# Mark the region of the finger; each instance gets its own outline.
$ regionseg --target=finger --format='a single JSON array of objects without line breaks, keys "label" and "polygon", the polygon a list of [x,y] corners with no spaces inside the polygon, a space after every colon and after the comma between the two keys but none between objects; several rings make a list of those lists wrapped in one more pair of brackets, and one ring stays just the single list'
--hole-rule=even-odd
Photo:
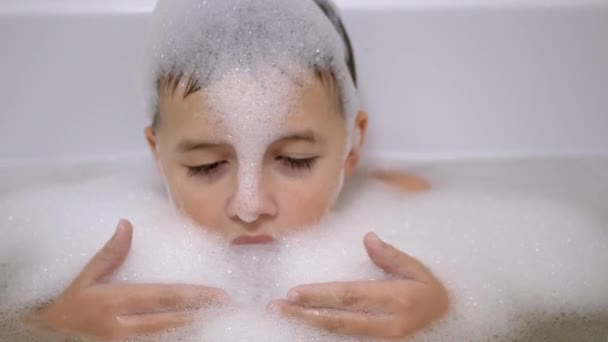
[{"label": "finger", "polygon": [[197,317],[196,312],[182,311],[177,312],[169,312],[153,314],[118,316],[117,320],[119,324],[119,329],[123,332],[120,334],[126,337],[149,334],[161,333],[173,329],[186,326],[195,322]]},{"label": "finger", "polygon": [[81,272],[74,282],[72,286],[87,287],[103,280],[114,272],[117,268],[123,264],[131,248],[133,229],[131,223],[125,220],[121,220],[118,225],[116,231],[113,236],[97,254],[90,261]]},{"label": "finger", "polygon": [[228,305],[230,300],[228,295],[221,289],[203,286],[174,284],[175,285],[151,285],[129,284],[123,284],[119,285],[107,285],[108,292],[116,296],[118,293],[123,298],[120,302],[119,312],[123,314],[147,314],[171,311],[192,310],[196,310],[206,308],[219,308]]},{"label": "finger", "polygon": [[423,281],[423,282],[433,280],[434,277],[430,270],[423,265],[420,261],[402,252],[391,245],[384,242],[374,233],[368,233],[365,237],[364,242],[368,255],[376,265],[387,273],[400,276],[414,280]]},{"label": "finger", "polygon": [[305,324],[325,330],[332,333],[340,335],[361,336],[371,336],[383,338],[393,338],[395,334],[394,327],[396,322],[392,315],[375,315],[330,309],[306,308],[291,304],[284,301],[277,301],[270,304],[269,310],[294,319]]},{"label": "finger", "polygon": [[394,284],[390,282],[340,282],[321,284],[302,285],[289,290],[287,298],[290,303],[300,306],[310,308],[325,308],[345,310],[358,311],[369,313],[383,313],[391,308],[394,301],[390,294],[394,289]]}]

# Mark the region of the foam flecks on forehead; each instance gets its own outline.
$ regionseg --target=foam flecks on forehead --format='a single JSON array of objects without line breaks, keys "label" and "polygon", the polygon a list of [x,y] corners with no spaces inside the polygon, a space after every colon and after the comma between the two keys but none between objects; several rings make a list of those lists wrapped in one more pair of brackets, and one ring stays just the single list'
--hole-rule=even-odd
[{"label": "foam flecks on forehead", "polygon": [[[343,110],[348,122],[352,122],[358,109],[356,88],[347,65],[347,49],[337,29],[324,13],[320,5],[313,0],[159,0],[155,11],[152,41],[153,54],[150,85],[154,86],[158,77],[162,75],[192,75],[204,89],[227,73],[235,71],[257,73],[263,68],[274,67],[289,77],[297,76],[302,70],[328,70],[332,72],[341,90]],[[156,87],[152,95],[156,106]]]}]

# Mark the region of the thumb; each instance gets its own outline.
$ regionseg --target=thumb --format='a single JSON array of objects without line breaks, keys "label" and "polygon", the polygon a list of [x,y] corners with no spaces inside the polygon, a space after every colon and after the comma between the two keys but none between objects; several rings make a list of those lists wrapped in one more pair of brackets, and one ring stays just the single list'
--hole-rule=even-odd
[{"label": "thumb", "polygon": [[91,260],[85,267],[74,282],[74,285],[81,287],[87,287],[104,280],[123,264],[131,248],[132,242],[133,228],[131,223],[126,220],[121,220],[118,225],[116,231],[112,237],[105,245]]},{"label": "thumb", "polygon": [[384,242],[374,233],[369,233],[365,236],[364,243],[368,254],[373,263],[387,273],[403,277],[414,280],[425,281],[433,279],[432,273],[418,260],[402,252],[391,245]]}]

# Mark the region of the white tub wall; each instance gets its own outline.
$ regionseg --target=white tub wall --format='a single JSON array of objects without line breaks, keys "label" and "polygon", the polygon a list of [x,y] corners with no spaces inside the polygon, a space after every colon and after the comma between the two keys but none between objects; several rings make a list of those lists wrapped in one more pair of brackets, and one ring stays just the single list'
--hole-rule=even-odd
[{"label": "white tub wall", "polygon": [[[500,1],[489,7],[487,1],[402,1],[344,0],[339,2],[356,49],[362,96],[371,119],[368,147],[370,153],[422,158],[548,154],[608,154],[608,1]],[[144,37],[153,1],[80,1],[4,0],[0,5],[0,161],[5,164],[17,161],[64,158],[92,158],[129,153],[146,153],[141,129],[146,125],[145,102],[140,81],[143,77]]]},{"label": "white tub wall", "polygon": [[[608,7],[594,8],[562,7],[546,8],[529,6],[502,8],[423,9],[407,11],[390,11],[370,13],[356,11],[347,17],[353,36],[365,38],[356,41],[361,71],[362,93],[371,113],[372,130],[369,141],[375,151],[400,152],[417,157],[444,157],[502,155],[573,154],[608,154]],[[378,31],[368,27],[382,27]]]}]

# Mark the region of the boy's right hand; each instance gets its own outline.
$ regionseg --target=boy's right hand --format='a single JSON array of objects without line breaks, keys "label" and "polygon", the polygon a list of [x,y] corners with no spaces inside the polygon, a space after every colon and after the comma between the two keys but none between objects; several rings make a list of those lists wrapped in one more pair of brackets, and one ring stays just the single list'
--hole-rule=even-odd
[{"label": "boy's right hand", "polygon": [[103,282],[125,261],[131,247],[133,228],[129,222],[121,220],[114,235],[107,243],[93,258],[63,293],[51,303],[34,314],[30,320],[46,328],[61,332],[110,339],[121,339],[144,334],[157,333],[189,324],[195,319],[197,310],[210,306],[221,306],[229,303],[229,297],[223,290],[204,286],[188,285],[120,284],[111,284]]}]

